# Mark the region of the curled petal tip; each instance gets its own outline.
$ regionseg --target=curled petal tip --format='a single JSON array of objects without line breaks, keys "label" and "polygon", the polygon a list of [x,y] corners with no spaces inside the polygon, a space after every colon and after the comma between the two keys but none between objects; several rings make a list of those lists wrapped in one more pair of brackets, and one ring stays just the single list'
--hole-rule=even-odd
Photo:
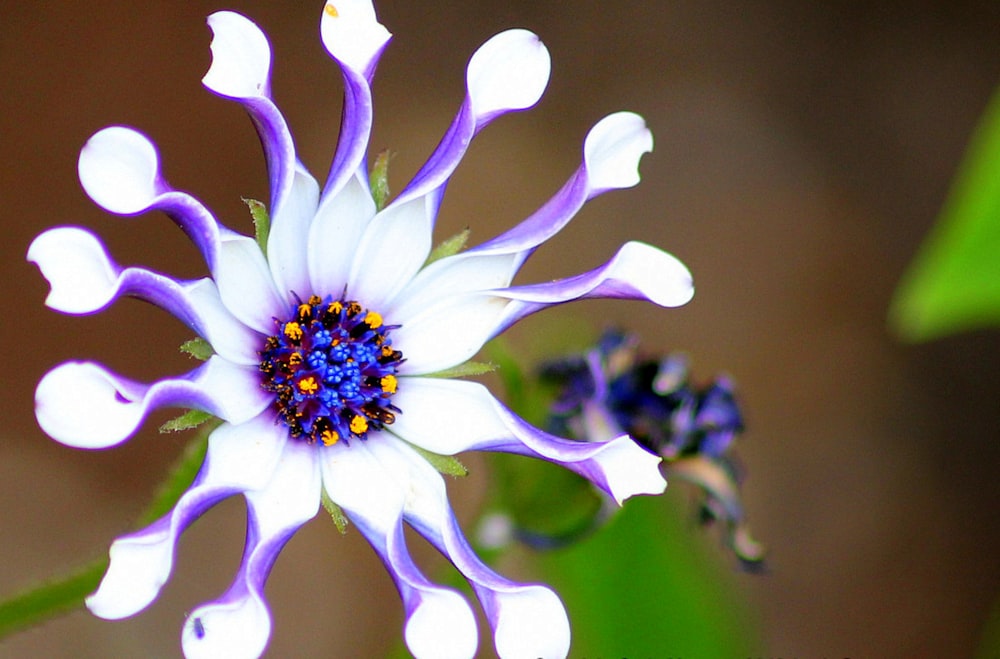
[{"label": "curled petal tip", "polygon": [[320,27],[322,40],[327,51],[343,65],[367,78],[371,76],[376,62],[383,49],[391,37],[391,33],[377,20],[373,4],[370,0],[330,0],[325,4]]},{"label": "curled petal tip", "polygon": [[210,68],[201,81],[207,88],[218,94],[232,98],[249,98],[268,95],[271,50],[265,35],[258,26],[246,17],[232,11],[221,11],[213,14],[207,19],[214,36],[210,46],[213,58]]},{"label": "curled petal tip", "polygon": [[634,442],[629,436],[623,435],[607,443],[598,456],[610,492],[619,505],[632,496],[641,494],[658,495],[665,491],[667,484],[659,469],[661,458],[647,451]]},{"label": "curled petal tip", "polygon": [[145,136],[129,127],[113,126],[101,130],[90,138],[81,151],[78,163],[78,174],[85,191],[96,203],[111,212],[126,215],[143,212],[151,205],[160,192],[159,165],[158,155],[152,142]]},{"label": "curled petal tip", "polygon": [[186,659],[214,659],[220,657],[236,659],[255,659],[261,656],[266,648],[271,630],[271,620],[266,605],[256,597],[248,595],[228,601],[224,600],[202,606],[189,615],[182,630],[182,649]]},{"label": "curled petal tip", "polygon": [[592,189],[599,190],[627,188],[637,185],[640,180],[638,167],[641,156],[653,150],[653,137],[641,115],[629,112],[618,112],[604,118],[593,127],[586,137],[584,151],[588,180]]},{"label": "curled petal tip", "polygon": [[423,591],[420,596],[420,602],[410,613],[405,625],[404,637],[408,648],[415,657],[474,657],[478,643],[476,623],[470,607],[462,597],[454,592],[441,589]]},{"label": "curled petal tip", "polygon": [[108,570],[97,591],[86,598],[86,606],[94,615],[106,619],[121,619],[138,613],[155,600],[170,574],[173,562],[173,543],[167,532],[150,537],[134,538],[122,538],[114,542],[110,550],[110,562]]},{"label": "curled petal tip", "polygon": [[480,47],[470,60],[467,71],[467,89],[475,116],[486,120],[503,111],[526,109],[538,102],[547,85],[551,68],[549,51],[534,33],[523,29],[511,29],[496,35]]},{"label": "curled petal tip", "polygon": [[111,262],[99,240],[88,231],[74,227],[58,227],[41,233],[29,246],[27,260],[36,264],[51,287],[50,292],[45,301],[46,305],[59,311],[77,314],[90,313],[103,308],[113,300],[117,289],[118,274],[116,266]]},{"label": "curled petal tip", "polygon": [[624,244],[611,263],[611,267],[606,273],[608,280],[616,280],[648,300],[663,307],[671,307],[682,306],[691,300],[694,294],[693,280],[689,270],[680,260],[668,253],[647,244],[635,241]]},{"label": "curled petal tip", "polygon": [[114,446],[131,436],[145,416],[143,401],[145,387],[114,377],[95,364],[82,362],[67,362],[48,372],[38,384],[35,397],[37,419],[43,431],[58,441],[72,447],[93,449]]},{"label": "curled petal tip", "polygon": [[495,642],[500,657],[530,657],[559,658],[568,656],[571,635],[567,613],[558,596],[551,589],[541,586],[530,586],[513,592],[498,594],[496,615]]}]

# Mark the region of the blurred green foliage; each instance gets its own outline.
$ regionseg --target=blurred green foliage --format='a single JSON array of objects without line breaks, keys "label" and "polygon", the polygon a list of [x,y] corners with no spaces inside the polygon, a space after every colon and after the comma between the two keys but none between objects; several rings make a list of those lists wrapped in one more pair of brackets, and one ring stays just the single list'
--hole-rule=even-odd
[{"label": "blurred green foliage", "polygon": [[909,341],[925,341],[961,331],[1000,325],[1000,91],[991,100],[971,140],[940,216],[899,285],[890,309],[890,326],[902,338]]}]

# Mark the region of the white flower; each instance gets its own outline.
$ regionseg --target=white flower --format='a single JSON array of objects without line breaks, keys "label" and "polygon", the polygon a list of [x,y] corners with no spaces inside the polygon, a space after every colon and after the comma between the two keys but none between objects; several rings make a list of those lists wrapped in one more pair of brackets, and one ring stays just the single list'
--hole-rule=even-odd
[{"label": "white flower", "polygon": [[190,613],[182,633],[187,657],[254,657],[264,652],[270,632],[270,616],[263,595],[264,582],[285,541],[317,513],[323,495],[338,505],[379,554],[397,585],[407,614],[404,635],[416,656],[473,656],[478,636],[471,607],[461,594],[431,582],[413,562],[404,541],[404,521],[446,555],[469,581],[486,612],[500,656],[565,656],[569,647],[569,623],[559,598],[544,585],[515,583],[495,573],[472,552],[452,513],[442,477],[413,447],[446,455],[472,450],[504,451],[550,460],[587,477],[617,500],[664,490],[656,459],[625,436],[590,445],[553,437],[525,423],[476,382],[427,376],[467,361],[491,338],[534,311],[575,299],[598,297],[645,299],[663,306],[683,305],[693,293],[689,272],[676,258],[645,244],[627,243],[602,267],[559,281],[513,287],[513,275],[537,247],[561,229],[587,200],[607,190],[635,185],[639,158],[653,146],[641,116],[616,113],[598,123],[586,138],[582,165],[552,200],[511,230],[474,248],[427,264],[435,218],[447,182],[474,135],[496,116],[535,104],[549,79],[549,54],[534,34],[520,29],[501,33],[479,48],[468,65],[466,97],[458,115],[427,163],[393,202],[378,212],[367,183],[366,150],[372,122],[371,81],[381,51],[390,37],[367,0],[343,0],[325,7],[320,30],[324,44],[343,72],[347,92],[340,139],[323,189],[297,159],[289,129],[270,97],[271,51],[263,31],[242,15],[222,11],[211,16],[213,62],[203,82],[212,92],[243,104],[261,136],[270,180],[271,231],[264,252],[255,240],[227,229],[194,197],[172,188],[161,175],[157,152],[147,137],[127,127],[108,127],[90,138],[79,157],[79,177],[90,198],[109,211],[125,216],[161,210],[183,229],[203,254],[212,276],[189,282],[114,262],[96,237],[82,228],[56,227],[36,237],[27,254],[52,285],[46,304],[65,313],[95,313],[125,295],[147,300],[174,314],[214,348],[214,356],[187,374],[146,384],[126,379],[94,363],[67,362],[47,373],[36,389],[36,415],[44,431],[66,445],[92,449],[113,446],[131,437],[152,409],[169,406],[203,410],[224,421],[210,436],[207,456],[196,480],[170,513],[149,527],[114,541],[108,574],[86,604],[97,616],[114,619],[133,615],[154,601],[170,574],[177,536],[201,514],[226,496],[243,495],[249,508],[247,542],[239,572],[226,594]]}]

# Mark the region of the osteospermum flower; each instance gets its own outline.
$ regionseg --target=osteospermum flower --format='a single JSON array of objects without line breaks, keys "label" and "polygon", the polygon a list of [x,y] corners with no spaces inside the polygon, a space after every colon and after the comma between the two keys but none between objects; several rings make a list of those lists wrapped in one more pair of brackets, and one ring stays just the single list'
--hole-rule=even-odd
[{"label": "osteospermum flower", "polygon": [[[603,441],[626,433],[642,446],[664,459],[662,466],[668,476],[675,476],[695,484],[701,492],[700,513],[704,523],[719,521],[724,529],[726,542],[745,569],[762,570],[765,554],[764,548],[751,536],[740,494],[741,471],[730,450],[735,439],[745,428],[733,381],[723,374],[703,386],[692,384],[686,356],[676,353],[657,359],[640,356],[637,339],[617,331],[607,331],[594,348],[583,354],[552,361],[542,366],[542,377],[558,386],[557,398],[551,409],[550,425],[552,430],[583,441]],[[595,524],[604,520],[600,515]]]},{"label": "osteospermum flower", "polygon": [[210,345],[214,354],[192,372],[146,384],[125,378],[91,362],[65,362],[46,374],[36,389],[36,415],[43,430],[65,445],[92,449],[110,447],[131,437],[152,409],[169,406],[202,410],[223,421],[210,435],[206,458],[198,476],[170,513],[148,527],[114,541],[108,573],[86,605],[98,616],[117,620],[150,605],[170,575],[177,538],[201,513],[227,496],[244,495],[248,508],[247,540],[240,568],[228,592],[190,612],[181,639],[187,657],[250,657],[262,654],[270,634],[270,616],[263,595],[265,580],[283,544],[328,501],[336,504],[376,550],[397,585],[406,612],[405,641],[416,656],[472,656],[478,644],[473,610],[461,594],[430,581],[412,560],[403,537],[404,521],[442,552],[469,581],[486,614],[500,656],[565,656],[569,646],[568,618],[558,597],[544,585],[516,583],[494,572],[476,556],[457,524],[441,476],[423,455],[479,450],[501,451],[550,460],[588,478],[619,502],[634,494],[662,492],[664,485],[655,457],[624,436],[593,444],[560,439],[523,422],[477,382],[429,376],[467,362],[487,341],[531,313],[569,300],[602,297],[648,300],[665,307],[683,304],[693,295],[690,274],[676,258],[645,244],[627,243],[606,264],[582,274],[546,283],[511,286],[512,277],[535,249],[561,229],[588,198],[638,183],[637,162],[653,145],[640,116],[618,112],[599,122],[586,137],[582,164],[556,196],[515,228],[474,248],[429,262],[432,230],[446,184],[474,135],[498,115],[534,105],[548,81],[548,51],[531,32],[513,29],[493,37],[476,52],[468,65],[466,98],[439,146],[396,199],[379,211],[369,188],[365,156],[372,122],[371,82],[379,55],[390,38],[369,1],[345,0],[325,6],[321,24],[322,42],[342,70],[346,91],[339,143],[322,189],[296,158],[290,130],[270,97],[271,50],[263,31],[242,15],[224,11],[210,16],[213,62],[203,81],[210,91],[244,105],[263,143],[270,183],[270,233],[265,245],[225,227],[193,196],[169,187],[151,140],[133,129],[115,126],[99,131],[83,147],[78,166],[86,194],[106,210],[123,216],[162,210],[191,238],[205,258],[211,276],[191,282],[114,262],[94,234],[74,226],[51,229],[35,239],[28,254],[51,284],[48,306],[79,315],[99,311],[125,295],[147,300],[172,313]]}]

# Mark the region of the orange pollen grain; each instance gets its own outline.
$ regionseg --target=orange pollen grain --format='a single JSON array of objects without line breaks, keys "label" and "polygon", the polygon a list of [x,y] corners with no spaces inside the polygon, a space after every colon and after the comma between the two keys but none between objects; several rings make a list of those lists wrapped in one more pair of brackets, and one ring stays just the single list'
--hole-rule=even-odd
[{"label": "orange pollen grain", "polygon": [[299,380],[297,385],[300,391],[305,394],[314,394],[320,387],[313,376],[308,376]]},{"label": "orange pollen grain", "polygon": [[369,311],[365,318],[365,322],[370,328],[375,329],[379,327],[383,324],[383,320],[380,314],[373,311]]},{"label": "orange pollen grain", "polygon": [[330,446],[338,442],[340,438],[338,432],[331,430],[324,430],[321,434],[320,438],[322,442],[325,446]]},{"label": "orange pollen grain", "polygon": [[326,14],[333,18],[339,17],[339,13],[335,6],[331,3],[326,4],[324,9]]},{"label": "orange pollen grain", "polygon": [[301,339],[303,335],[303,332],[300,325],[296,322],[288,322],[285,326],[283,332],[287,338],[293,341],[297,341]]},{"label": "orange pollen grain", "polygon": [[349,426],[352,433],[359,435],[365,433],[368,429],[368,423],[366,419],[359,415],[355,415],[352,419]]},{"label": "orange pollen grain", "polygon": [[380,381],[381,388],[384,392],[392,394],[396,393],[398,381],[394,375],[389,374],[382,377]]}]

